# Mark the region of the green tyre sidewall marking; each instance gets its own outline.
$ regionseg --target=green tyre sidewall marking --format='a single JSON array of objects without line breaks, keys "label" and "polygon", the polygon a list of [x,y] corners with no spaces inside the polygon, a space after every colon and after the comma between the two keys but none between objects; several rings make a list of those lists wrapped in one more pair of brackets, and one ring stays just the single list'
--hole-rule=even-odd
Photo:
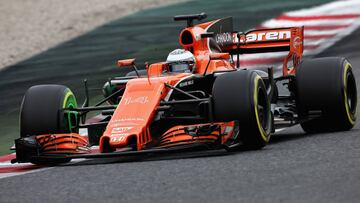
[{"label": "green tyre sidewall marking", "polygon": [[[63,123],[66,129],[70,132],[78,132],[78,129],[76,128],[77,124],[78,117],[78,113],[74,111],[65,111],[64,114],[64,118]],[[64,93],[64,97],[62,107],[62,109],[69,108],[67,109],[77,108],[77,102],[75,96],[71,90],[67,88]]]}]

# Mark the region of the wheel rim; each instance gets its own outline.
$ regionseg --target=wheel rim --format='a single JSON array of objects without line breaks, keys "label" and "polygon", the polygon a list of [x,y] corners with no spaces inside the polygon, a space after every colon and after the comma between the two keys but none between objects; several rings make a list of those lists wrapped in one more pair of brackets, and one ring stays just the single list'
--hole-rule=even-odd
[{"label": "wheel rim", "polygon": [[351,70],[351,67],[348,63],[345,68],[344,85],[345,92],[344,90],[346,112],[348,116],[349,120],[352,125],[354,125],[356,120],[357,106],[357,91],[355,79],[353,74]]},{"label": "wheel rim", "polygon": [[267,131],[268,125],[267,126],[268,117],[267,119],[268,106],[266,100],[266,98],[261,88],[259,91],[258,102],[257,109],[259,117],[259,120],[261,124],[261,127],[266,131]]},{"label": "wheel rim", "polygon": [[[64,124],[66,128],[69,132],[77,132],[77,127],[78,113],[74,111],[68,110],[66,110],[64,113]],[[69,109],[77,108],[77,102],[75,97],[71,90],[67,90],[67,91],[64,97],[63,105],[63,109]]]},{"label": "wheel rim", "polygon": [[269,101],[268,101],[266,92],[263,88],[259,83],[261,80],[260,76],[257,76],[255,85],[255,89],[256,93],[254,95],[255,113],[258,125],[259,130],[262,138],[265,142],[269,142],[270,134],[268,133],[269,125],[269,112],[270,108],[269,107]]}]

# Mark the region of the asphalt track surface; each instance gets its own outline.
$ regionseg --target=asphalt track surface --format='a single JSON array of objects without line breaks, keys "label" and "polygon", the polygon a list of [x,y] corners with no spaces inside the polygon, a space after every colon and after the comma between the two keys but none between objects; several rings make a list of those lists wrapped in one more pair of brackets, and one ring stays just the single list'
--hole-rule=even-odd
[{"label": "asphalt track surface", "polygon": [[[312,135],[305,135],[298,125],[283,131],[272,137],[271,143],[262,150],[240,152],[229,154],[222,151],[208,152],[201,152],[164,157],[156,157],[146,160],[119,160],[113,159],[98,161],[84,162],[73,165],[53,168],[48,170],[0,180],[1,202],[8,202],[146,202],[359,202],[360,196],[360,126],[359,121],[354,129],[348,132],[329,133]],[[360,82],[360,49],[358,43],[360,36],[360,29],[342,40],[326,51],[320,56],[342,55],[348,57],[353,65],[356,78]]]}]

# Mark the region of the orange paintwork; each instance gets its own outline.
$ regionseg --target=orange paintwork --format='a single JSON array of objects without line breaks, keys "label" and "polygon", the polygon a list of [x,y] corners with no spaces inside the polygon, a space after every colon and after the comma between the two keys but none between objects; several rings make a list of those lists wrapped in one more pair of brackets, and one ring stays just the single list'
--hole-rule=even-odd
[{"label": "orange paintwork", "polygon": [[186,73],[174,75],[163,77],[153,77],[148,80],[147,78],[142,78],[130,80],[127,84],[125,91],[117,109],[115,111],[103,135],[100,139],[100,151],[103,152],[110,149],[104,149],[104,146],[110,146],[112,150],[127,146],[130,140],[134,138],[136,146],[138,150],[142,149],[151,141],[151,137],[149,134],[148,128],[155,114],[161,100],[165,98],[169,90],[164,84],[167,83],[174,86],[179,80],[192,74]]},{"label": "orange paintwork", "polygon": [[[100,152],[111,152],[122,148],[131,146],[138,150],[142,150],[150,143],[154,142],[153,137],[150,133],[149,127],[153,120],[161,101],[164,100],[171,90],[164,85],[166,83],[174,86],[181,80],[194,74],[211,74],[217,71],[228,71],[237,69],[234,62],[230,60],[229,52],[240,49],[245,52],[248,50],[263,50],[263,48],[289,48],[289,53],[288,57],[284,59],[283,75],[295,74],[297,65],[301,59],[303,50],[303,27],[256,30],[241,35],[239,40],[236,33],[229,33],[233,41],[228,45],[222,48],[223,53],[213,53],[209,46],[209,38],[201,38],[201,34],[206,33],[208,28],[220,20],[212,21],[186,28],[181,32],[179,38],[180,44],[183,48],[192,52],[196,59],[196,67],[193,73],[184,73],[172,74],[167,72],[168,68],[165,62],[157,63],[146,66],[148,74],[148,78],[136,78],[132,79],[127,82],[125,91],[120,102],[100,139]],[[157,140],[159,143],[158,147],[167,147],[198,142],[213,143],[217,142],[223,145],[233,134],[233,130],[227,130],[225,134],[225,129],[234,129],[234,122],[216,123],[221,126],[221,132],[212,132],[208,135],[202,135],[197,137],[187,134],[181,129],[186,126],[176,126],[171,128]],[[55,135],[56,145],[52,144],[52,140],[45,140],[53,136],[46,135],[37,137],[47,152],[64,153],[68,152],[77,153],[83,153],[78,148],[86,147],[86,142],[77,134],[61,134]],[[117,65],[121,67],[134,65],[135,59],[118,60]],[[287,68],[288,60],[293,59],[294,68]],[[207,125],[205,124],[197,124],[196,126]],[[61,152],[60,148],[66,148]],[[187,36],[185,41],[183,35]],[[69,138],[69,135],[74,136]]]},{"label": "orange paintwork", "polygon": [[130,66],[134,65],[135,61],[135,59],[126,59],[122,60],[118,60],[117,64],[118,66],[119,67],[123,67]]},{"label": "orange paintwork", "polygon": [[[282,28],[266,29],[254,30],[240,36],[240,40],[239,49],[245,51],[251,49],[255,50],[260,49],[259,53],[263,52],[262,48],[288,48],[289,52],[288,56],[284,58],[283,67],[283,76],[289,75],[293,75],[296,73],[296,69],[302,59],[303,49],[304,27],[292,27],[290,28]],[[225,50],[236,50],[238,45],[238,38],[236,33],[233,33],[233,40],[234,38],[233,44],[225,48]],[[293,61],[293,67],[288,69],[288,63],[291,58]],[[279,39],[266,39],[267,34],[275,34],[273,35],[269,35],[269,38],[273,38],[277,37]],[[250,36],[256,36],[256,39],[249,41]]]},{"label": "orange paintwork", "polygon": [[88,143],[87,139],[86,139],[80,135],[75,133],[72,133],[68,134],[48,134],[36,136],[35,138],[40,145],[43,152],[50,153],[73,153],[71,154],[78,153],[88,153],[91,151],[88,147]]},{"label": "orange paintwork", "polygon": [[[149,128],[161,100],[165,98],[169,91],[164,84],[166,83],[174,85],[183,78],[192,75],[186,73],[171,75],[166,75],[167,65],[163,62],[147,65],[148,78],[139,78],[130,80],[127,84],[124,94],[107,127],[100,140],[100,151],[105,152],[112,151],[132,144],[136,145],[136,150],[141,150],[152,141]],[[206,33],[207,28],[219,20],[209,22],[200,24],[193,27],[185,28],[180,34],[179,42],[183,48],[192,52],[196,59],[196,68],[193,74],[210,74],[218,71],[235,70],[235,64],[229,60],[230,57],[228,53],[214,53],[210,50],[207,38],[200,38],[201,34]],[[282,28],[266,30],[253,31],[241,36],[240,41],[240,50],[268,47],[290,47],[289,57],[297,58],[301,58],[302,50],[302,43],[298,44],[298,48],[294,46],[295,37],[300,37],[300,41],[302,42],[302,28]],[[187,144],[192,136],[184,135],[166,138],[167,146],[177,145],[171,143],[182,143],[183,140]],[[267,40],[266,37],[272,38],[277,34],[267,34],[270,36],[260,33],[265,31],[270,32],[283,32],[276,35],[285,39],[279,40]],[[246,39],[254,35],[267,36],[263,39],[249,44]],[[223,49],[225,50],[237,49],[238,42],[235,33],[233,37],[234,41],[231,46]],[[185,33],[192,36],[191,43],[187,42],[183,42],[181,36]],[[208,135],[206,140],[215,140],[219,139],[219,135]],[[132,60],[121,61],[119,65],[127,65],[134,62]],[[225,143],[230,136],[230,134],[221,137],[221,143]],[[287,67],[283,74],[289,74]],[[234,127],[232,121],[231,124],[222,125]],[[291,31],[291,37],[287,35]],[[160,146],[165,143],[160,142]]]},{"label": "orange paintwork", "polygon": [[[296,74],[296,70],[301,61],[304,48],[303,37],[304,39],[304,27],[299,27],[295,28],[291,28],[291,35],[290,42],[289,47],[290,45],[290,50],[288,56],[284,59],[283,68],[283,76],[290,75],[294,75]],[[288,61],[292,58],[293,60],[293,66],[292,68],[288,68]]]},{"label": "orange paintwork", "polygon": [[234,128],[234,122],[228,122],[224,123],[212,123],[212,125],[219,125],[221,130],[214,130],[209,134],[192,136],[186,132],[185,128],[192,127],[197,127],[199,128],[203,126],[210,125],[208,124],[199,124],[183,126],[175,126],[171,128],[163,134],[160,138],[159,148],[165,148],[172,147],[180,145],[188,144],[201,143],[205,143],[209,144],[218,143],[224,144],[229,138],[233,136]]},{"label": "orange paintwork", "polygon": [[230,54],[228,53],[211,53],[210,55],[210,59],[213,60],[229,60],[230,58]]}]

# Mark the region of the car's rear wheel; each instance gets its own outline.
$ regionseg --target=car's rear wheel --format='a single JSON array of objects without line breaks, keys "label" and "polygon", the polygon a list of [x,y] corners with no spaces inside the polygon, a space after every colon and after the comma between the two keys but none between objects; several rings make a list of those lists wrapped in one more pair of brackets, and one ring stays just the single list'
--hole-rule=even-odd
[{"label": "car's rear wheel", "polygon": [[69,108],[69,109],[78,107],[77,106],[76,98],[70,89],[61,85],[37,85],[28,89],[24,96],[20,111],[20,133],[21,137],[26,137],[34,135],[49,134],[64,133],[77,132],[77,115],[75,112],[65,111],[62,109]]},{"label": "car's rear wheel", "polygon": [[221,75],[217,77],[214,83],[212,97],[213,95],[214,107],[214,116],[216,121],[236,121],[239,125],[239,141],[242,142],[247,149],[259,149],[265,146],[269,142],[272,126],[272,117],[270,109],[270,103],[267,94],[265,85],[261,77],[256,72],[247,70],[242,70],[240,71],[232,72]]},{"label": "car's rear wheel", "polygon": [[329,57],[325,58],[321,58],[306,60],[302,62],[296,74],[296,85],[297,89],[296,93],[299,118],[305,121],[300,124],[305,132],[310,133],[338,131],[349,130],[356,124],[357,104],[357,91],[355,78],[352,69],[351,65],[345,58],[335,57]]}]

